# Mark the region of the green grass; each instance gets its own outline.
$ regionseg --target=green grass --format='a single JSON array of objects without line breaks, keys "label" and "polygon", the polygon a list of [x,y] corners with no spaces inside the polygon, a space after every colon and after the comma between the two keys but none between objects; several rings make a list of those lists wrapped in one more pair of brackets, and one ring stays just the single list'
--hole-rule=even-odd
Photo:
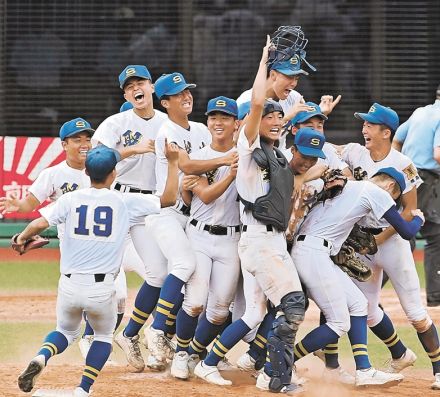
[{"label": "green grass", "polygon": [[[16,262],[4,262],[0,264],[0,291],[34,290],[43,290],[56,291],[60,273],[59,270],[59,263],[55,261],[50,262],[24,262],[20,263]],[[127,282],[128,288],[139,288],[142,282],[141,278],[135,272],[127,272]]]}]

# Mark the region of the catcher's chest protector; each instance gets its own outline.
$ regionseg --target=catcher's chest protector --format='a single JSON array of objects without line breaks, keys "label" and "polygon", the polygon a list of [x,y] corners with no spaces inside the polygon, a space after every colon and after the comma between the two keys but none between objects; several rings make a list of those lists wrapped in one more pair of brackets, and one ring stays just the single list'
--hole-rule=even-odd
[{"label": "catcher's chest protector", "polygon": [[287,160],[280,150],[261,141],[261,147],[254,150],[252,156],[260,168],[266,169],[269,173],[270,186],[268,194],[258,197],[254,204],[239,197],[244,205],[246,210],[251,210],[253,216],[264,224],[273,226],[280,231],[286,231],[290,215],[291,203],[294,181],[294,176]]}]

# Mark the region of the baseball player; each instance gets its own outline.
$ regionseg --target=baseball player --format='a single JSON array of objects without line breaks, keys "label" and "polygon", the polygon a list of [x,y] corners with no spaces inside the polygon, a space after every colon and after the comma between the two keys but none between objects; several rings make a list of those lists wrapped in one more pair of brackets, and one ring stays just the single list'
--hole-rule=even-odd
[{"label": "baseball player", "polygon": [[[239,208],[237,200],[237,191],[235,187],[235,178],[238,162],[234,162],[230,167],[224,166],[208,172],[201,176],[186,176],[182,187],[192,191],[193,195],[190,204],[191,210],[186,233],[196,257],[196,269],[186,285],[183,305],[177,316],[176,325],[177,345],[171,368],[171,375],[180,379],[187,379],[189,375],[189,360],[197,361],[199,356],[214,339],[220,331],[229,314],[229,307],[234,297],[240,272],[240,268],[237,245],[240,234]],[[238,125],[237,118],[238,110],[235,100],[221,96],[209,100],[207,107],[207,125],[212,137],[211,144],[190,154],[190,158],[202,160],[219,157],[235,150],[233,137]],[[206,312],[204,316],[198,319],[204,308]]]},{"label": "baseball player", "polygon": [[[376,235],[378,251],[375,255],[362,258],[373,269],[373,278],[357,285],[368,299],[368,324],[373,333],[383,341],[390,351],[392,358],[387,370],[391,372],[398,372],[413,364],[416,359],[416,355],[402,343],[390,319],[379,306],[379,299],[383,270],[387,273],[399,298],[401,304],[410,322],[416,330],[418,338],[431,361],[435,378],[432,388],[440,388],[438,380],[440,369],[440,351],[439,340],[436,329],[422,302],[420,294],[420,285],[409,243],[396,234],[394,228],[390,227],[388,222],[382,221],[375,224],[373,231]],[[381,168],[391,166],[402,172],[405,176],[406,187],[401,197],[402,209],[402,216],[407,219],[411,216],[411,211],[416,208],[417,198],[416,189],[422,182],[412,161],[403,154],[392,148],[391,143],[395,132],[399,124],[399,119],[397,113],[389,108],[374,102],[368,113],[355,113],[355,117],[364,121],[362,132],[365,140],[365,146],[351,142],[343,148],[342,155],[343,160],[348,164],[356,179],[372,175]],[[371,227],[367,220],[364,225]]]},{"label": "baseball player", "polygon": [[[66,160],[52,167],[50,167],[42,171],[29,189],[29,194],[23,199],[0,197],[0,212],[3,214],[7,212],[17,212],[26,213],[31,212],[47,199],[53,202],[66,193],[90,186],[90,180],[85,171],[85,163],[86,155],[91,147],[91,137],[94,131],[89,123],[85,120],[81,118],[76,118],[63,124],[59,132],[62,146],[66,154]],[[58,229],[58,237],[62,239],[62,225]]]},{"label": "baseball player", "polygon": [[345,272],[333,263],[330,256],[337,254],[355,224],[361,219],[368,215],[376,219],[385,218],[405,239],[409,239],[417,233],[424,220],[421,210],[412,210],[414,218],[411,222],[406,222],[399,214],[393,200],[397,200],[405,189],[405,181],[402,173],[393,168],[381,168],[368,182],[348,181],[340,194],[314,206],[300,227],[292,251],[292,256],[302,282],[306,287],[308,296],[313,299],[325,316],[326,323],[313,330],[300,342],[295,347],[295,361],[335,340],[347,332],[351,343],[356,366],[355,386],[380,385],[397,383],[404,379],[401,374],[389,373],[375,370],[369,362],[367,347],[367,300]]},{"label": "baseball player", "polygon": [[[288,359],[298,327],[304,318],[305,304],[304,295],[295,268],[287,251],[283,233],[285,229],[284,225],[290,209],[290,199],[293,188],[293,175],[280,151],[273,146],[280,136],[283,114],[281,106],[273,100],[265,101],[265,87],[268,53],[270,42],[269,37],[264,48],[257,75],[254,83],[250,113],[238,139],[239,163],[236,180],[236,184],[240,199],[240,216],[243,226],[239,244],[239,253],[243,275],[246,310],[244,316],[227,327],[206,358],[195,366],[195,375],[211,383],[222,385],[231,385],[230,381],[223,379],[216,366],[230,349],[252,329],[257,327],[265,315],[267,298],[278,310],[278,316],[273,324],[272,334],[268,337],[269,349],[274,354],[275,370],[260,376],[257,381],[257,387],[275,392],[286,392],[296,389],[296,385],[290,385],[292,363]],[[305,171],[315,164],[318,156],[324,156],[321,150],[324,140],[323,135],[313,131],[300,131],[296,136],[297,144],[294,149],[294,171]],[[257,210],[261,199],[266,200],[262,207],[277,208],[277,215],[267,213],[267,222]],[[287,191],[283,195],[280,191],[281,186],[287,186]],[[283,202],[276,202],[274,196],[283,198]]]},{"label": "baseball player", "polygon": [[141,222],[146,215],[159,212],[161,206],[174,205],[178,189],[177,169],[178,149],[170,144],[166,150],[169,161],[168,181],[162,196],[146,195],[124,195],[108,190],[116,177],[116,164],[120,157],[118,152],[103,146],[90,150],[86,160],[86,171],[90,178],[92,186],[60,197],[54,205],[41,210],[43,216],[29,224],[16,240],[17,246],[25,244],[28,239],[52,225],[65,224],[65,233],[60,247],[61,253],[60,276],[57,301],[57,329],[48,334],[38,353],[30,362],[18,379],[19,388],[25,392],[31,392],[37,379],[52,356],[62,353],[79,335],[82,312],[86,311],[95,336],[86,358],[85,366],[80,384],[73,393],[74,397],[88,396],[91,388],[110,354],[113,332],[116,322],[116,304],[114,280],[120,269],[126,235],[130,227]]},{"label": "baseball player", "polygon": [[[148,220],[146,227],[155,238],[163,254],[163,258],[160,268],[150,270],[155,276],[154,281],[158,287],[162,287],[157,305],[155,318],[151,326],[146,333],[150,353],[148,365],[151,369],[160,370],[165,369],[166,361],[172,349],[166,336],[167,324],[171,320],[172,311],[177,309],[183,298],[181,291],[184,284],[188,281],[195,269],[196,261],[191,245],[184,231],[188,220],[189,208],[185,205],[184,201],[179,198],[175,207],[164,210],[158,215]],[[203,148],[211,143],[211,135],[205,125],[189,121],[193,106],[193,100],[190,89],[196,86],[192,84],[187,84],[182,74],[178,73],[173,73],[160,77],[155,84],[156,94],[162,105],[166,109],[169,118],[159,132],[156,142],[157,161],[156,165],[157,191],[161,193],[166,179],[165,171],[167,162],[163,150],[165,137],[179,146],[179,169],[184,173],[198,175],[236,162],[237,154],[233,151],[222,156],[211,159],[197,160],[190,159],[189,155],[194,151]]]},{"label": "baseball player", "polygon": [[[156,191],[155,163],[156,159],[154,144],[158,131],[166,119],[166,114],[153,108],[153,100],[152,96],[154,89],[150,73],[145,65],[128,65],[119,76],[119,84],[124,93],[124,97],[133,108],[113,115],[104,120],[97,129],[92,140],[93,145],[101,144],[119,151],[122,159],[117,166],[117,176],[113,189],[123,192],[137,194],[150,194]],[[159,260],[160,251],[155,242],[148,234],[143,224],[138,224],[131,228],[128,236],[122,266],[125,271],[135,270],[143,280],[147,279],[147,265]],[[116,344],[122,348],[126,354],[130,365],[137,371],[142,371],[145,366],[144,361],[140,353],[138,333],[148,317],[139,307],[146,296],[159,296],[159,289],[144,282],[136,298],[134,312],[125,331],[125,339],[119,333],[115,338]],[[124,272],[120,272],[117,280],[118,302],[118,323],[122,320],[127,292]]]}]

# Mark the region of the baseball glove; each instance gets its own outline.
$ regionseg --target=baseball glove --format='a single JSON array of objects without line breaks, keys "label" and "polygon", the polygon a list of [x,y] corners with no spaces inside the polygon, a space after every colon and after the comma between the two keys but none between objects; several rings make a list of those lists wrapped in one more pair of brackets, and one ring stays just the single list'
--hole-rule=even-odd
[{"label": "baseball glove", "polygon": [[359,258],[356,255],[354,249],[345,243],[341,246],[341,249],[337,255],[331,257],[334,263],[338,266],[351,277],[359,281],[364,282],[368,280],[372,275],[371,269]]},{"label": "baseball glove", "polygon": [[33,236],[22,244],[18,244],[17,241],[17,237],[19,236],[19,232],[12,237],[11,241],[11,245],[12,249],[22,255],[26,253],[31,250],[43,247],[49,243],[49,240],[38,235]]},{"label": "baseball glove", "polygon": [[337,169],[329,169],[320,177],[324,182],[324,187],[322,191],[318,195],[316,200],[325,202],[324,201],[328,199],[332,199],[341,193],[347,182],[347,177],[343,175],[341,170]]},{"label": "baseball glove", "polygon": [[365,229],[356,224],[355,224],[352,230],[345,243],[352,247],[356,252],[365,255],[373,255],[377,253],[378,249],[374,235]]}]

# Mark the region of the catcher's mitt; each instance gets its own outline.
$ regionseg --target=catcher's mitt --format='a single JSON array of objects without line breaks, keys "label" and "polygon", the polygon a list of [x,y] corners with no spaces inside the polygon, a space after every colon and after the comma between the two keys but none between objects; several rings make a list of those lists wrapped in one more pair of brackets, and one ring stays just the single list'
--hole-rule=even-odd
[{"label": "catcher's mitt", "polygon": [[320,177],[324,182],[324,187],[322,191],[318,194],[317,201],[324,201],[328,199],[332,199],[341,193],[347,182],[347,177],[343,175],[341,170],[337,169],[329,169]]},{"label": "catcher's mitt", "polygon": [[360,227],[359,225],[355,224],[352,230],[345,243],[352,247],[356,252],[365,255],[373,255],[377,253],[378,249],[374,235],[364,228]]},{"label": "catcher's mitt", "polygon": [[351,277],[359,281],[364,282],[368,280],[372,275],[371,269],[366,265],[364,263],[361,259],[357,257],[353,248],[344,243],[341,248],[341,249],[337,255],[331,257],[334,263],[338,266]]},{"label": "catcher's mitt", "polygon": [[27,240],[22,244],[18,244],[17,241],[17,237],[19,236],[19,232],[12,237],[11,241],[11,245],[12,249],[19,253],[21,255],[25,254],[26,253],[31,250],[43,247],[49,243],[49,240],[38,235],[36,235]]}]

